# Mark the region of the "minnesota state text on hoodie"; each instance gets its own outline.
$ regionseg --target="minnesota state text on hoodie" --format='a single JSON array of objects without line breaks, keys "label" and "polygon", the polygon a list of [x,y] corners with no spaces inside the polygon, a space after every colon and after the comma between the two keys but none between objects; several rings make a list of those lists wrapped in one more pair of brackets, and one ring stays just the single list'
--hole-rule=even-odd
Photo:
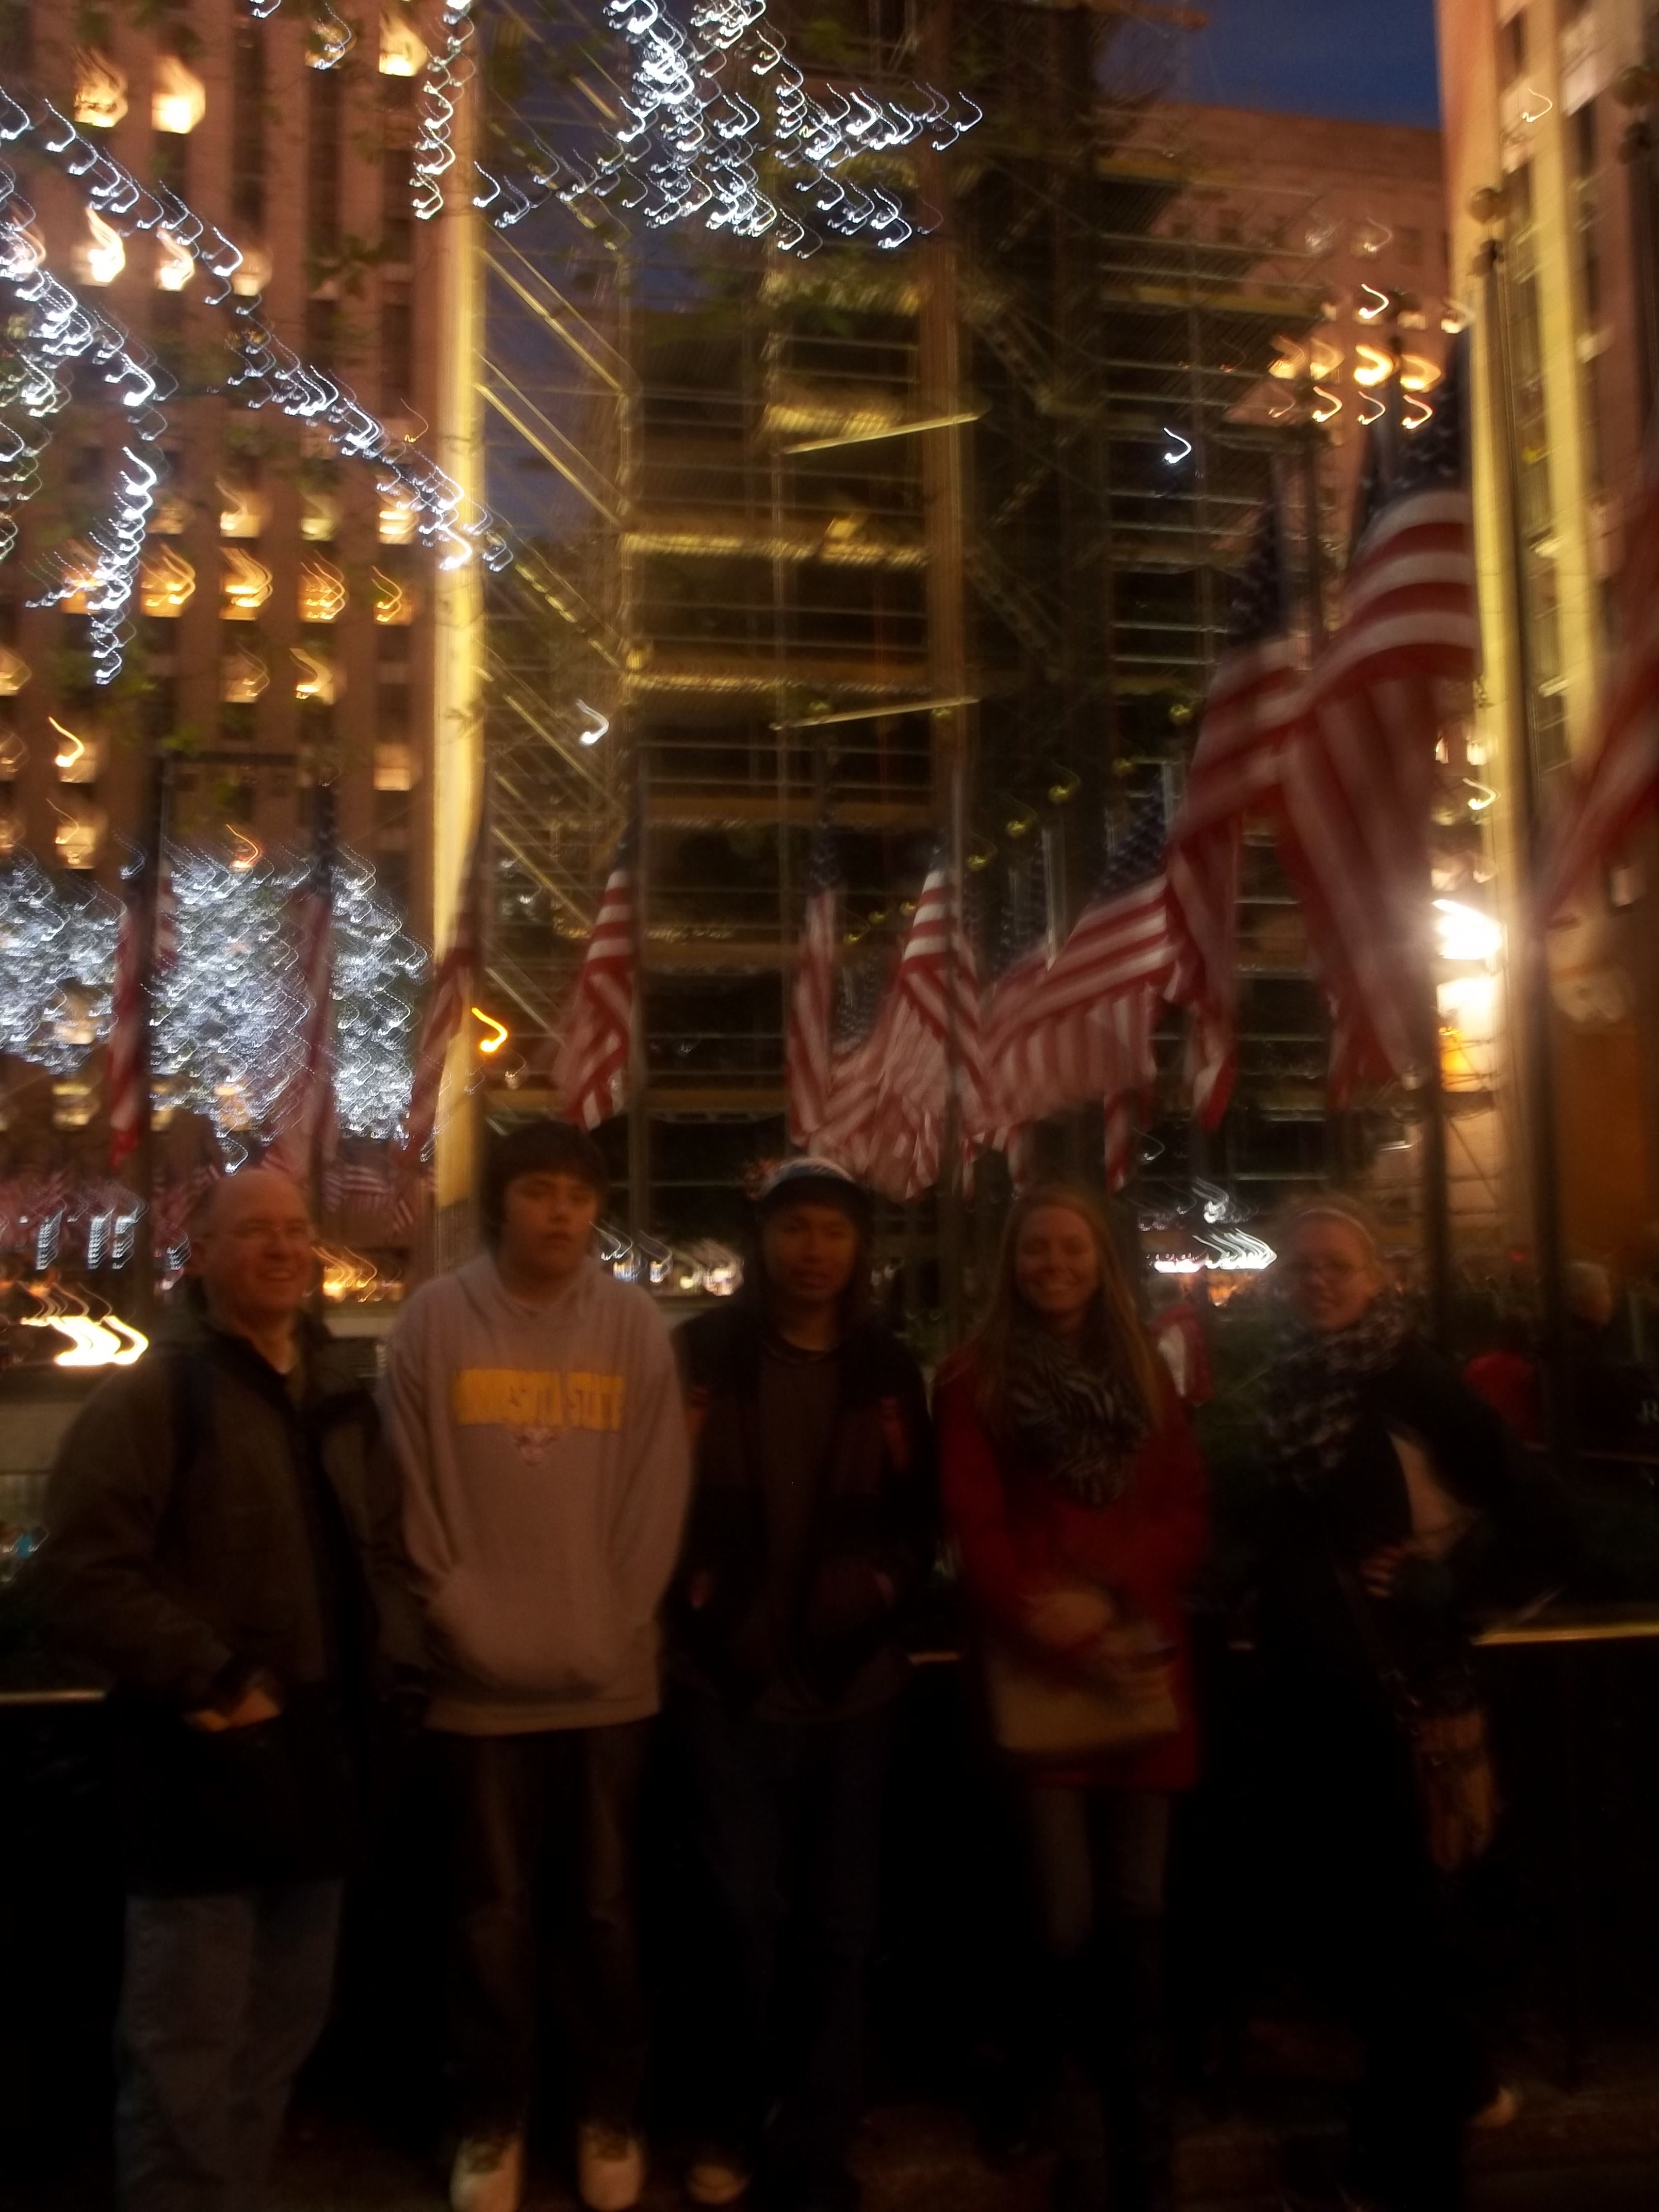
[{"label": "minnesota state text on hoodie", "polygon": [[675,1364],[665,1328],[647,1295],[588,1261],[550,1306],[531,1309],[507,1295],[489,1255],[422,1286],[404,1311],[389,1346],[384,1412],[405,1474],[405,1537],[427,1605],[437,1685],[429,1724],[459,1733],[489,1735],[624,1722],[653,1713],[658,1705],[656,1612],[675,1560],[688,1492],[687,1447]]}]

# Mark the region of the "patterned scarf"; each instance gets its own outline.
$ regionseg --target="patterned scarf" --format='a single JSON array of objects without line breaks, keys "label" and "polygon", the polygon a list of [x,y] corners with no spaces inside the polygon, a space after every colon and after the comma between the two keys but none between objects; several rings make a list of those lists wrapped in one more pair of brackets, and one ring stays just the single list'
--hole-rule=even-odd
[{"label": "patterned scarf", "polygon": [[1042,1329],[1025,1328],[1016,1335],[1009,1365],[1009,1416],[1018,1442],[1052,1482],[1079,1505],[1097,1510],[1119,1499],[1126,1486],[1128,1461],[1149,1432],[1150,1424],[1136,1397],[1103,1361],[1087,1361]]},{"label": "patterned scarf", "polygon": [[1267,1380],[1265,1427],[1269,1452],[1284,1474],[1298,1480],[1334,1469],[1349,1447],[1363,1386],[1393,1364],[1410,1332],[1410,1317],[1400,1297],[1386,1291],[1376,1297],[1358,1321],[1339,1331],[1319,1332],[1293,1324]]}]

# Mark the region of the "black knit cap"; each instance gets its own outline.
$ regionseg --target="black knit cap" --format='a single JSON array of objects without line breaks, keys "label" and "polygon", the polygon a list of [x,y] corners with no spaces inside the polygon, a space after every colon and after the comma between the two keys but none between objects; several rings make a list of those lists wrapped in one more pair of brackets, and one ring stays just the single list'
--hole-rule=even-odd
[{"label": "black knit cap", "polygon": [[588,1133],[572,1124],[547,1118],[521,1123],[491,1140],[485,1168],[481,1198],[483,1224],[488,1238],[498,1237],[504,1218],[505,1194],[511,1182],[520,1177],[538,1174],[564,1174],[587,1184],[602,1205],[608,1188],[608,1174],[602,1153]]},{"label": "black knit cap", "polygon": [[763,1220],[787,1202],[803,1202],[836,1206],[848,1215],[862,1234],[870,1232],[872,1213],[871,1194],[846,1170],[826,1158],[808,1157],[789,1159],[773,1170],[762,1184],[756,1199],[757,1217]]}]

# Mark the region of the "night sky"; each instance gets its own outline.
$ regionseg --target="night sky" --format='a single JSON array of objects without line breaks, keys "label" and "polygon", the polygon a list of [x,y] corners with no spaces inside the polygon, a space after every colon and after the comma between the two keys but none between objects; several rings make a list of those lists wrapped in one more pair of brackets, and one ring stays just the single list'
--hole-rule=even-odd
[{"label": "night sky", "polygon": [[1438,122],[1433,0],[1196,0],[1210,16],[1209,27],[1193,35],[1182,90],[1201,102],[1431,126]]}]

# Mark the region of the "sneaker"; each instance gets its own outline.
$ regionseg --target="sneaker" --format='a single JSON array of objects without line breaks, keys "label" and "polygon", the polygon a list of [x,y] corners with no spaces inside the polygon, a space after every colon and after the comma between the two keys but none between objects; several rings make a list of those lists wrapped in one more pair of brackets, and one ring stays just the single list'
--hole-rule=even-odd
[{"label": "sneaker", "polygon": [[451,2172],[449,2198],[452,2212],[519,2212],[522,2197],[524,2173],[524,2143],[520,2136],[471,2136],[461,2141]]},{"label": "sneaker", "polygon": [[646,2159],[643,2142],[626,2130],[601,2123],[586,2122],[579,2128],[577,2138],[577,2176],[580,2197],[591,2212],[629,2212],[638,2203],[646,2179]]},{"label": "sneaker", "polygon": [[748,2191],[752,2179],[746,2163],[738,2153],[708,2145],[695,2152],[684,2175],[685,2193],[691,2203],[701,2207],[726,2207],[737,2202]]}]

